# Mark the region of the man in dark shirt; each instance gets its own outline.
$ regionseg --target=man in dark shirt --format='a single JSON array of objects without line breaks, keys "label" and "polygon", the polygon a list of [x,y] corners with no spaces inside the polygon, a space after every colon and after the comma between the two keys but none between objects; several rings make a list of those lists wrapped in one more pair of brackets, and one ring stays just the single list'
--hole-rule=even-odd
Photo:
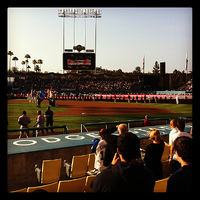
[{"label": "man in dark shirt", "polygon": [[193,139],[185,136],[183,136],[176,138],[176,140],[174,142],[173,152],[174,150],[178,161],[181,165],[181,169],[180,167],[169,179],[167,185],[167,192],[193,192],[193,164],[192,166],[193,158],[193,146],[192,148]]},{"label": "man in dark shirt", "polygon": [[[53,116],[53,114],[54,116],[53,111],[51,111],[49,106],[48,105],[47,109],[46,113],[45,111],[46,123],[47,128],[49,125],[50,123],[50,126],[53,126],[53,120],[54,122]],[[48,133],[48,128],[46,129],[46,133]],[[54,132],[52,128],[51,131],[52,132]]]},{"label": "man in dark shirt", "polygon": [[138,137],[134,134],[130,132],[118,136],[117,143],[117,153],[115,153],[114,157],[111,164],[92,180],[90,186],[93,192],[152,192],[155,184],[155,177],[152,171],[143,165],[136,163],[136,159],[140,158],[140,141]]},{"label": "man in dark shirt", "polygon": [[123,132],[124,133],[128,132],[128,128],[126,124],[120,124],[116,126],[111,128],[105,129],[102,133],[102,135],[104,139],[107,143],[106,151],[105,152],[105,156],[103,160],[103,165],[107,167],[108,166],[111,164],[113,157],[117,150],[117,142],[118,136],[116,135],[112,135],[112,132],[113,134],[116,130],[120,136]]}]

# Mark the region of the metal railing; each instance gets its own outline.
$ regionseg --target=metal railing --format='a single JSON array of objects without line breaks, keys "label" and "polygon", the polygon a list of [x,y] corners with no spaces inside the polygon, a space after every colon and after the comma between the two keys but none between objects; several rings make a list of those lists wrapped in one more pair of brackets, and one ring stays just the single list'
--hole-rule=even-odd
[{"label": "metal railing", "polygon": [[179,120],[192,120],[194,118],[192,116],[189,116],[185,117],[178,117]]},{"label": "metal railing", "polygon": [[43,127],[30,128],[16,129],[10,129],[6,131],[9,132],[19,132],[23,130],[24,131],[28,131],[32,130],[33,132],[33,137],[35,137],[35,132],[36,130],[51,129],[63,128],[64,129],[63,133],[66,134],[67,134],[67,130],[69,134],[69,130],[67,126],[65,125],[61,125],[63,126],[57,126]]},{"label": "metal railing", "polygon": [[[107,130],[109,124],[119,124],[124,123],[128,124],[128,129],[130,129],[131,123],[136,122],[142,122],[145,120],[143,119],[137,119],[139,120],[134,120],[120,121],[106,122],[90,123],[81,124],[81,133],[83,133],[83,129],[84,127],[87,132],[89,131],[87,130],[86,126],[101,125],[105,125]],[[166,120],[166,124],[169,124],[170,118],[154,118],[152,119],[148,119],[151,121]]]}]

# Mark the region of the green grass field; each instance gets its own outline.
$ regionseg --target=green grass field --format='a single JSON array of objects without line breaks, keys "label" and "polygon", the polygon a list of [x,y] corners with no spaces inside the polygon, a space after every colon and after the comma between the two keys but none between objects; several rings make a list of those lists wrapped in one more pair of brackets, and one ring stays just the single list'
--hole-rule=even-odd
[{"label": "green grass field", "polygon": [[[81,124],[88,123],[104,122],[119,121],[131,120],[138,119],[144,119],[144,115],[142,114],[130,114],[128,115],[125,114],[121,115],[98,115],[100,116],[93,115],[67,116],[55,116],[54,119],[54,126],[64,125],[68,125],[69,130],[80,130],[80,128]],[[31,118],[31,122],[29,125],[30,128],[36,122],[35,117],[37,113],[38,108],[37,108],[35,103],[11,103],[7,104],[7,115],[10,116],[18,116],[16,117],[7,117],[8,123],[7,129],[17,129],[21,126],[17,123],[18,121],[18,117],[23,114],[22,113],[24,109],[25,111],[26,109],[27,115],[35,115],[30,117]],[[141,103],[136,104],[138,105],[142,105],[158,107],[168,109],[173,111],[176,113],[164,114],[149,114],[149,118],[168,117],[172,119],[178,119],[178,117],[188,116],[192,116],[192,104],[165,104],[145,103],[147,104]],[[58,106],[56,106],[51,109],[55,112],[67,111],[67,110]],[[39,109],[42,110],[43,115],[44,114],[48,105],[50,105],[46,103],[42,103],[41,106],[43,106]],[[14,132],[16,133],[7,133],[10,135],[15,135],[19,133]]]},{"label": "green grass field", "polygon": [[[13,116],[17,115],[18,116],[22,115],[22,112],[25,110],[27,113],[27,115],[37,115],[37,110],[39,110],[39,108],[42,112],[44,114],[46,110],[49,105],[48,103],[43,103],[41,104],[41,108],[36,107],[36,103],[30,103],[26,102],[28,103],[10,103],[6,105],[8,105],[7,110],[7,115],[9,116]],[[67,111],[67,110],[61,107],[57,106],[56,106],[52,109],[54,109],[54,113],[55,112]],[[18,101],[20,101],[19,99]]]}]

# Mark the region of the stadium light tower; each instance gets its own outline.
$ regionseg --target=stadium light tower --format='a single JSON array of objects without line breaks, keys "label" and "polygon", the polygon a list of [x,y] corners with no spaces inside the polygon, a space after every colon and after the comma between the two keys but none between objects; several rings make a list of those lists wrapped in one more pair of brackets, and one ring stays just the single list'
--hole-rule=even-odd
[{"label": "stadium light tower", "polygon": [[74,47],[75,45],[75,18],[85,18],[85,52],[86,50],[86,18],[95,18],[95,56],[96,54],[96,47],[97,33],[96,35],[97,29],[97,18],[101,18],[101,10],[99,9],[68,9],[60,8],[62,9],[58,9],[58,17],[63,17],[63,54],[65,51],[65,23],[64,19],[67,18],[74,18]]}]

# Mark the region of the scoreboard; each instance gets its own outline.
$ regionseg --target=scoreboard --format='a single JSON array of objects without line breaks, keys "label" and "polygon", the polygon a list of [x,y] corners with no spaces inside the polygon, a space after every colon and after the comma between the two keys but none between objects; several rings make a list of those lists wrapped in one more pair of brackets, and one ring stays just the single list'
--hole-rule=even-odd
[{"label": "scoreboard", "polygon": [[63,53],[63,69],[66,70],[95,70],[95,53]]}]

